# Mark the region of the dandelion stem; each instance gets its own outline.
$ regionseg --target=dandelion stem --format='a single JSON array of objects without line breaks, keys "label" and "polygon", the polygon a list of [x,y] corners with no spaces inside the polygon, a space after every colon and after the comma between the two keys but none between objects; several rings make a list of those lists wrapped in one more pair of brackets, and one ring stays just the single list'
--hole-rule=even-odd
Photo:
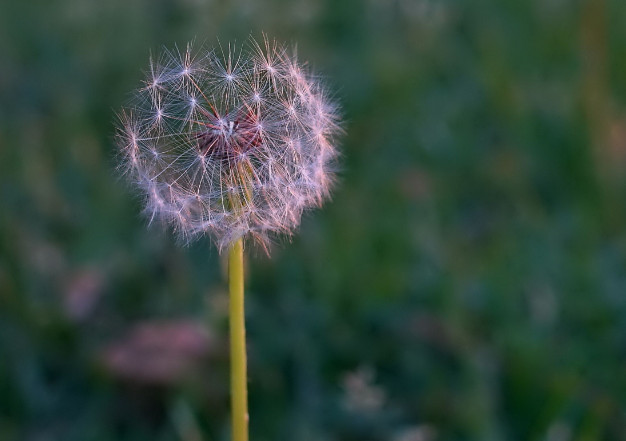
[{"label": "dandelion stem", "polygon": [[232,441],[248,441],[248,419],[247,392],[246,353],[245,330],[244,297],[243,264],[243,240],[239,239],[231,245],[229,252],[230,323],[231,389],[232,435]]}]

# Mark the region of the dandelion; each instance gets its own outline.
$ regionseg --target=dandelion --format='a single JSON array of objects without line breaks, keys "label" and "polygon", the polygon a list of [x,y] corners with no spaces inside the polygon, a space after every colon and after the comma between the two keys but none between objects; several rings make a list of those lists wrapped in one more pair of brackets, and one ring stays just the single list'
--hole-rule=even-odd
[{"label": "dandelion", "polygon": [[138,187],[145,199],[144,210],[149,221],[166,222],[186,242],[205,235],[212,238],[220,250],[229,248],[233,421],[233,434],[236,440],[247,440],[247,420],[245,356],[245,334],[243,318],[243,240],[249,238],[266,249],[273,236],[280,233],[293,234],[305,210],[320,205],[329,195],[337,152],[335,147],[339,126],[337,109],[320,83],[286,47],[264,37],[262,44],[252,40],[242,48],[231,45],[210,50],[194,50],[190,44],[185,50],[164,50],[158,57],[152,58],[142,87],[137,90],[131,103],[119,115],[118,143],[121,156],[120,167]]},{"label": "dandelion", "polygon": [[121,166],[145,196],[145,212],[150,222],[157,220],[169,223],[185,242],[202,235],[210,235],[221,250],[241,237],[250,237],[265,248],[274,233],[293,233],[305,209],[319,205],[328,195],[333,179],[333,165],[337,155],[334,145],[338,127],[337,109],[319,83],[286,48],[266,39],[263,45],[251,42],[248,48],[237,49],[232,46],[210,51],[194,51],[190,44],[185,51],[165,50],[161,56],[151,60],[147,77],[131,103],[120,115],[119,146],[122,156]]}]

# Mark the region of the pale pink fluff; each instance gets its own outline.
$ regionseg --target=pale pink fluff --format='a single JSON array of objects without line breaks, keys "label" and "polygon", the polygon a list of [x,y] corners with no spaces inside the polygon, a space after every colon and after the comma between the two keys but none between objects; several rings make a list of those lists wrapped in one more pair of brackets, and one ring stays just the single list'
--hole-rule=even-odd
[{"label": "pale pink fluff", "polygon": [[329,194],[337,152],[335,145],[339,127],[337,108],[318,81],[298,62],[296,55],[277,43],[264,39],[262,45],[252,40],[242,48],[231,47],[194,51],[190,44],[185,51],[164,50],[158,58],[152,59],[143,87],[137,91],[133,100],[120,114],[118,142],[122,158],[120,167],[130,176],[145,196],[145,211],[150,221],[161,220],[170,224],[185,241],[209,233],[221,250],[237,239],[248,235],[264,246],[273,233],[292,233],[299,223],[304,209],[320,205]]}]

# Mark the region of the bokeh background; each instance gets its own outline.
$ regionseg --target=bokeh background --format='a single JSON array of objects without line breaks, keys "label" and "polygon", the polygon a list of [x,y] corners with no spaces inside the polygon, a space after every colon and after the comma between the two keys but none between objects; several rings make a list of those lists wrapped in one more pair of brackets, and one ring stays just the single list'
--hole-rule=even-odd
[{"label": "bokeh background", "polygon": [[0,3],[0,441],[219,441],[229,439],[227,325],[224,259],[207,240],[181,248],[167,231],[149,228],[140,216],[141,199],[115,176],[114,115],[141,80],[151,50],[191,41],[243,41],[262,32],[298,44],[299,52],[320,73],[341,102],[345,121],[341,181],[330,204],[306,217],[298,235],[273,247],[271,260],[257,250],[247,257],[247,289],[251,440],[357,441],[534,440],[559,441],[626,440],[626,3],[621,0],[241,0],[225,1],[107,0],[5,0]]}]

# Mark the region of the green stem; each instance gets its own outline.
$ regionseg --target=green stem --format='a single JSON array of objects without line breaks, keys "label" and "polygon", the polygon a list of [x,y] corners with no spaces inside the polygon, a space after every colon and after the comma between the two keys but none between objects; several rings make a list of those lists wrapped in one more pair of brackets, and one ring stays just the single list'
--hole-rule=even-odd
[{"label": "green stem", "polygon": [[243,264],[243,239],[239,239],[230,246],[229,255],[230,325],[231,378],[231,401],[232,423],[232,441],[248,441],[248,421],[246,355],[245,328]]}]

